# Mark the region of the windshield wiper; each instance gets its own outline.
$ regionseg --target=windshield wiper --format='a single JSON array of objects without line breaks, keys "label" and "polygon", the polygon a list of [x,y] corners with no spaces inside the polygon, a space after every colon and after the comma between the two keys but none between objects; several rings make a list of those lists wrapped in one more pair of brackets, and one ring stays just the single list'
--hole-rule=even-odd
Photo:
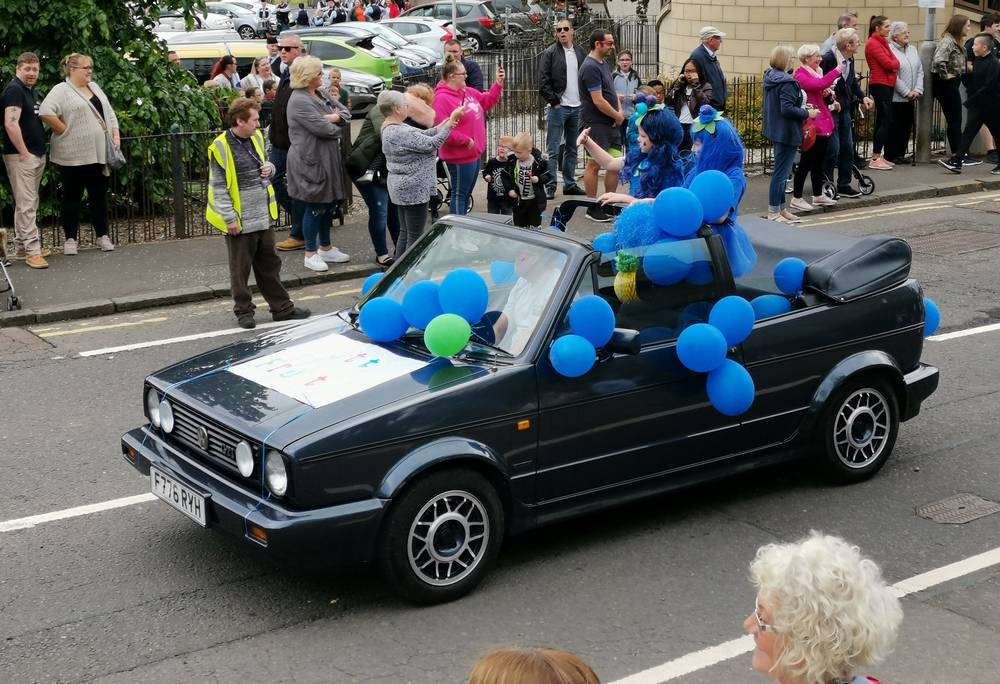
[{"label": "windshield wiper", "polygon": [[513,358],[514,355],[494,343],[489,342],[484,338],[473,331],[469,343],[484,347],[506,358]]}]

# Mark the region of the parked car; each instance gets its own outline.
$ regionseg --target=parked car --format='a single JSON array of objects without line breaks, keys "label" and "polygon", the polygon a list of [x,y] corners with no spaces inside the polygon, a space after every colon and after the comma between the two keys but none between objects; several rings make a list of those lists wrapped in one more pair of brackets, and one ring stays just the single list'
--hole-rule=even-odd
[{"label": "parked car", "polygon": [[221,14],[230,18],[237,33],[244,39],[261,38],[276,29],[273,20],[263,20],[259,18],[257,10],[252,6],[248,7],[242,3],[228,2],[209,2],[205,5],[209,12]]},{"label": "parked car", "polygon": [[373,22],[345,22],[322,27],[295,29],[286,32],[298,34],[303,39],[309,36],[330,36],[338,38],[355,47],[365,50],[378,57],[396,57],[399,61],[400,73],[406,76],[416,76],[425,75],[433,69],[435,62],[432,55],[428,55],[426,51],[418,46],[408,44],[405,40],[393,41],[385,34],[392,29],[383,28],[375,29],[380,24]]},{"label": "parked car", "polygon": [[490,0],[498,18],[511,34],[519,33],[532,30],[541,27],[543,15],[530,9],[529,5],[522,0]]},{"label": "parked car", "polygon": [[386,46],[402,60],[404,54],[412,54],[421,58],[420,63],[427,62],[430,67],[437,64],[438,56],[433,50],[411,41],[383,22],[346,22],[342,24],[351,27],[364,27],[376,33],[375,43]]},{"label": "parked car", "polygon": [[[455,24],[468,34],[473,52],[485,49],[502,46],[507,32],[498,20],[490,0],[478,0],[471,2],[464,0],[456,3],[457,16]],[[427,17],[451,22],[453,5],[450,1],[440,1],[415,7],[401,14],[400,17]]]},{"label": "parked car", "polygon": [[[342,77],[341,84],[349,93],[350,111],[354,117],[364,117],[375,103],[378,95],[385,87],[385,81],[380,77],[340,67]],[[324,89],[329,86],[327,69],[324,73],[323,84]]]},{"label": "parked car", "polygon": [[251,41],[244,41],[235,35],[233,40],[206,43],[168,42],[168,48],[177,52],[180,59],[180,66],[191,73],[200,84],[209,79],[214,66],[224,55],[231,55],[236,59],[237,71],[241,78],[249,74],[255,59],[268,54],[263,41],[254,41],[260,45],[248,45]]},{"label": "parked car", "polygon": [[[159,18],[155,30],[187,31],[186,22],[180,9],[169,9],[162,6],[159,10]],[[204,13],[194,12],[195,29],[208,29],[212,30],[233,29],[233,21],[227,16],[208,12]]]},{"label": "parked car", "polygon": [[394,57],[379,56],[374,49],[370,38],[340,38],[327,35],[316,35],[300,34],[306,53],[315,56],[328,66],[335,66],[378,76],[385,82],[386,87],[391,87],[393,79],[400,74],[399,60]]},{"label": "parked car", "polygon": [[[493,564],[504,537],[552,522],[758,467],[802,459],[842,483],[872,477],[889,460],[901,422],[913,418],[938,384],[938,369],[922,363],[924,310],[921,287],[909,277],[910,250],[902,240],[876,236],[862,238],[788,229],[755,217],[740,218],[758,253],[755,273],[734,279],[722,238],[715,234],[674,242],[693,276],[655,287],[640,267],[633,292],[616,293],[615,258],[562,233],[514,228],[503,215],[445,216],[354,307],[196,356],[149,375],[142,390],[147,423],[122,435],[122,457],[149,480],[152,492],[200,525],[229,533],[273,555],[325,553],[344,563],[376,563],[392,589],[418,604],[452,600],[473,589]],[[374,344],[359,328],[359,307],[381,296],[400,301],[420,280],[438,283],[458,266],[488,274],[486,313],[453,358],[435,358],[414,328],[394,342]],[[741,417],[724,415],[708,400],[705,375],[685,369],[678,352],[678,332],[705,319],[714,302],[733,294],[753,299],[765,293],[783,299],[785,307],[759,315],[748,338],[724,352],[747,369],[755,384],[752,406]],[[568,308],[587,295],[597,295],[613,307],[616,328],[588,372],[576,378],[559,374],[549,355],[554,341],[570,329]],[[808,261],[802,295],[780,294],[770,268],[789,255]],[[567,209],[587,202],[568,202],[556,208],[556,221],[564,221]],[[642,263],[648,253],[631,249],[627,261]],[[502,318],[515,335],[498,332]]]},{"label": "parked car", "polygon": [[468,53],[472,53],[472,44],[465,33],[457,30],[441,21],[426,17],[399,17],[385,20],[379,23],[391,28],[410,41],[423,46],[435,53],[435,63],[439,65],[443,63],[444,57],[444,43],[455,38],[461,41],[463,49]]}]

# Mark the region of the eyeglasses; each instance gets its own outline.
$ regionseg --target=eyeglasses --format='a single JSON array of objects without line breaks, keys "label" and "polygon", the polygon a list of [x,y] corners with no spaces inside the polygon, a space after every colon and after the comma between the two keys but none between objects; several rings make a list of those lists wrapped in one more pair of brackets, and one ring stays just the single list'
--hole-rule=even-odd
[{"label": "eyeglasses", "polygon": [[299,46],[280,46],[279,44],[279,50],[283,52],[294,50],[298,50],[303,49]]},{"label": "eyeglasses", "polygon": [[554,30],[558,33],[567,32],[571,31],[571,27],[558,27]]},{"label": "eyeglasses", "polygon": [[754,615],[759,632],[765,632],[770,631],[774,633],[778,632],[777,628],[774,625],[764,622],[759,612],[755,605]]},{"label": "eyeglasses", "polygon": [[463,71],[464,72],[454,72],[453,75],[460,76],[467,76],[467,72]]},{"label": "eyeglasses", "polygon": [[94,66],[74,66],[70,68],[73,69],[80,69],[89,71],[93,71]]}]

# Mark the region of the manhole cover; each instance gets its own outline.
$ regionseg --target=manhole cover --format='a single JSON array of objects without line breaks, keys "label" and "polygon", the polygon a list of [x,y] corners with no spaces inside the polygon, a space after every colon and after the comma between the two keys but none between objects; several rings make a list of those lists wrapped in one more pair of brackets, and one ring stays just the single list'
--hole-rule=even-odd
[{"label": "manhole cover", "polygon": [[907,240],[913,251],[941,256],[959,255],[971,252],[1000,247],[1000,233],[995,233],[980,231],[956,229],[942,232],[913,237]]},{"label": "manhole cover", "polygon": [[962,524],[1000,511],[1000,503],[988,500],[972,494],[962,493],[931,503],[920,506],[914,509],[918,516],[940,523],[953,524]]}]

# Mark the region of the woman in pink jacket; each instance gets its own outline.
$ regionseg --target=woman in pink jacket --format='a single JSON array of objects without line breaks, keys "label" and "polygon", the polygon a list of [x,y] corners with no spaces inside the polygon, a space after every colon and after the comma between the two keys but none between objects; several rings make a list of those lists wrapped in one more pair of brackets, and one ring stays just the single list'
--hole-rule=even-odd
[{"label": "woman in pink jacket", "polygon": [[878,170],[890,170],[895,166],[882,156],[882,152],[889,137],[889,130],[892,124],[891,117],[892,96],[900,66],[888,43],[891,21],[884,15],[871,16],[869,27],[869,37],[865,46],[865,58],[870,69],[869,82],[869,91],[875,103],[875,127],[873,135],[873,153],[868,168]]},{"label": "woman in pink jacket", "polygon": [[480,160],[486,146],[485,112],[493,108],[499,101],[505,76],[502,66],[498,66],[495,81],[489,91],[484,93],[465,86],[466,70],[462,63],[449,57],[443,67],[441,80],[436,87],[433,105],[436,115],[436,124],[448,118],[454,109],[464,105],[467,110],[439,152],[439,157],[447,164],[451,185],[450,213],[460,215],[467,214],[469,197],[479,174]]},{"label": "woman in pink jacket", "polygon": [[[790,204],[791,208],[803,211],[811,211],[815,206],[829,206],[835,204],[835,200],[824,195],[822,191],[823,179],[823,169],[828,140],[834,129],[834,122],[829,110],[827,99],[833,100],[833,84],[841,75],[842,65],[824,75],[819,65],[822,58],[820,47],[814,44],[805,44],[798,49],[797,56],[801,65],[794,73],[794,77],[805,94],[806,100],[805,108],[818,110],[818,115],[810,121],[815,125],[817,134],[813,145],[809,150],[801,152],[799,161],[793,180],[793,198]],[[813,195],[811,204],[801,197],[807,175],[811,177]],[[835,109],[840,104],[832,104]]]}]

